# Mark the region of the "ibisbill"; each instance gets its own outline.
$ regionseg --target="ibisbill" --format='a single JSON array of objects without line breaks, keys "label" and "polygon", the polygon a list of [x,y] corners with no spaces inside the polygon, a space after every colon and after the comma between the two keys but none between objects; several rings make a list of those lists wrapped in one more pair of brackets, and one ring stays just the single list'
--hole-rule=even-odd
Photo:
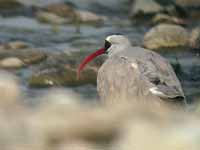
[{"label": "ibisbill", "polygon": [[183,92],[181,84],[168,60],[163,57],[157,53],[153,51],[139,47],[133,47],[130,41],[125,36],[121,35],[110,35],[105,39],[105,43],[104,47],[98,50],[85,58],[79,66],[77,70],[78,79],[81,72],[84,68],[86,64],[93,60],[97,56],[104,54],[108,55],[108,58],[99,69],[97,77],[97,89],[101,100],[105,102],[113,103],[119,100],[132,100],[144,103],[154,103],[159,104],[164,103],[168,103],[173,105],[180,104],[186,105],[186,101],[185,96]]}]

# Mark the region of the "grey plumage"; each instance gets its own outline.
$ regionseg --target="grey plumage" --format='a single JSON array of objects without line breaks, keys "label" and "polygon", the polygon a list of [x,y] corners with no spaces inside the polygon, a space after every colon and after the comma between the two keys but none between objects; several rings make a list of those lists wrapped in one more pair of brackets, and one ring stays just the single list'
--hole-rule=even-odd
[{"label": "grey plumage", "polygon": [[118,36],[114,36],[108,39],[113,44],[108,50],[109,57],[106,61],[101,67],[98,73],[97,82],[97,86],[100,97],[104,100],[107,101],[119,99],[135,99],[139,101],[148,101],[148,99],[152,99],[155,102],[159,102],[164,101],[185,103],[185,97],[180,83],[173,69],[167,59],[152,51],[143,48],[137,47],[132,47],[129,42],[125,42],[120,43],[120,40],[116,42],[115,38]]}]

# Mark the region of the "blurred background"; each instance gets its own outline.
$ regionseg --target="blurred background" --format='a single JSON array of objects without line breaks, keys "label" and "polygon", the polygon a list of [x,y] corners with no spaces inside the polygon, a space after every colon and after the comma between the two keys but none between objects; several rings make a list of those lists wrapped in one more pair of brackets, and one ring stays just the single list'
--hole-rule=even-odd
[{"label": "blurred background", "polygon": [[[149,149],[198,149],[200,145],[198,143],[200,133],[198,128],[199,122],[198,116],[200,97],[200,4],[200,0],[0,0],[0,103],[1,107],[0,120],[0,149],[36,149],[80,150],[105,149],[117,149],[121,150],[138,149],[144,150]],[[96,76],[99,68],[106,58],[103,56],[90,63],[83,72],[80,80],[76,80],[76,70],[78,65],[86,55],[103,46],[105,37],[116,33],[122,34],[128,37],[133,45],[147,48],[156,51],[169,60],[182,84],[186,96],[190,104],[192,114],[184,112],[176,112],[163,109],[153,112],[152,109],[132,109],[126,105],[122,108],[115,107],[111,109],[97,107],[99,99],[96,89]],[[143,114],[149,113],[149,118]],[[159,111],[164,113],[158,115]]]}]

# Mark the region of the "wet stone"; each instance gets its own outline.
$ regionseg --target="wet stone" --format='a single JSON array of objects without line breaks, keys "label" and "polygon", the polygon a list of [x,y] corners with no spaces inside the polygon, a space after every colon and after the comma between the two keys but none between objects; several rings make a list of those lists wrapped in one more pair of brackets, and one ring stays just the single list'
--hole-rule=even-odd
[{"label": "wet stone", "polygon": [[11,69],[14,68],[12,69],[16,68],[14,69],[24,67],[25,65],[23,62],[23,61],[16,57],[7,57],[9,58],[5,58],[1,60],[0,61],[0,67],[8,69]]},{"label": "wet stone", "polygon": [[155,15],[152,20],[153,24],[157,24],[164,23],[171,24],[186,25],[187,23],[185,20],[174,16],[170,16],[166,14],[162,14],[160,13],[156,15]]},{"label": "wet stone", "polygon": [[[0,53],[0,58],[1,66],[5,68],[20,68],[24,66],[25,65],[29,65],[41,62],[43,60],[46,58],[46,54],[40,50],[36,48],[27,48],[25,49],[19,49],[10,51],[6,50],[1,50]],[[13,65],[13,66],[17,65],[15,66],[17,67],[9,67]]]},{"label": "wet stone", "polygon": [[144,35],[144,39],[143,43],[146,48],[152,49],[167,48],[184,47],[188,47],[189,45],[189,34],[187,30],[180,26],[176,25],[165,24],[161,24],[154,27]]},{"label": "wet stone", "polygon": [[151,17],[157,14],[158,13],[162,13],[169,14],[171,16],[176,16],[183,17],[183,18],[188,16],[188,11],[181,6],[181,5],[174,3],[174,0],[164,1],[166,0],[135,0],[132,5],[131,12],[131,16],[134,17],[148,16]]},{"label": "wet stone", "polygon": [[17,56],[26,64],[33,64],[38,63],[45,59],[46,59],[46,55],[42,50],[34,48],[31,48],[27,49],[21,50],[21,55]]},{"label": "wet stone", "polygon": [[57,24],[64,24],[70,21],[68,21],[68,20],[64,18],[52,13],[39,11],[39,12],[36,13],[36,17],[38,21],[42,23]]},{"label": "wet stone", "polygon": [[33,71],[33,72],[29,80],[29,85],[33,87],[37,87],[56,86],[62,85],[67,86],[78,86],[88,84],[96,84],[96,79],[98,68],[100,67],[104,60],[103,58],[96,59],[95,61],[90,63],[84,70],[81,74],[80,78],[78,80],[77,77],[76,72],[78,65],[81,61],[83,58],[83,52],[74,52],[69,55],[70,54],[65,54],[53,55],[48,58],[46,62],[40,65],[40,67]]},{"label": "wet stone", "polygon": [[195,49],[199,49],[200,47],[200,27],[197,27],[193,29],[190,36],[190,44],[191,48]]},{"label": "wet stone", "polygon": [[21,41],[10,41],[12,42],[4,43],[0,44],[0,51],[8,51],[13,50],[24,49],[29,47],[29,44],[25,42]]},{"label": "wet stone", "polygon": [[107,19],[106,17],[98,15],[94,13],[88,11],[78,10],[76,12],[77,18],[78,18],[80,22],[87,23],[101,23]]},{"label": "wet stone", "polygon": [[131,9],[131,13],[130,13],[132,17],[146,15],[151,15],[162,11],[163,9],[163,7],[158,4],[153,0],[135,0],[132,5]]},{"label": "wet stone", "polygon": [[198,0],[176,0],[176,3],[182,6],[188,10],[191,18],[194,18],[199,19],[200,15],[200,8],[199,10],[200,6],[200,1]]},{"label": "wet stone", "polygon": [[38,87],[57,86],[63,85],[70,86],[78,86],[86,84],[95,84],[96,82],[96,71],[95,71],[91,69],[89,70],[88,68],[87,70],[83,72],[81,79],[77,79],[76,76],[76,70],[73,68],[60,68],[57,67],[53,68],[48,68],[45,70],[44,70],[37,74],[37,73],[33,75],[32,76],[29,81],[29,85],[33,87]]},{"label": "wet stone", "polygon": [[185,7],[193,7],[191,6],[196,7],[200,7],[200,1],[198,0],[176,0],[177,4],[181,5]]},{"label": "wet stone", "polygon": [[14,41],[7,43],[3,45],[4,49],[16,49],[14,50],[19,49],[23,49],[29,47],[28,43],[26,43],[22,41]]},{"label": "wet stone", "polygon": [[32,14],[32,9],[28,7],[27,7],[20,2],[20,0],[0,0],[0,15],[4,16],[2,17],[18,16],[22,16],[28,14]]},{"label": "wet stone", "polygon": [[23,5],[19,2],[15,0],[1,0],[0,3],[0,9],[13,9],[22,7]]},{"label": "wet stone", "polygon": [[94,0],[67,0],[66,2],[70,5],[75,6],[75,8],[78,8],[82,10],[86,10],[97,13],[101,14],[112,15],[114,14],[112,13],[117,13],[118,15],[122,15],[118,12],[126,13],[127,15],[127,10],[129,9],[129,5],[127,5],[127,4],[129,0]]},{"label": "wet stone", "polygon": [[66,4],[62,3],[53,3],[55,4],[51,4],[43,8],[42,11],[40,11],[36,13],[37,19],[41,22],[58,24],[73,23],[78,24],[82,23],[86,23],[93,24],[93,23],[97,24],[101,23],[106,20],[106,17],[99,15],[89,11],[83,10],[74,9],[74,8]]},{"label": "wet stone", "polygon": [[62,3],[54,3],[52,4],[47,5],[44,9],[43,7],[43,9],[48,12],[55,14],[61,17],[69,17],[73,18],[75,15],[75,10],[70,6],[66,4]]}]

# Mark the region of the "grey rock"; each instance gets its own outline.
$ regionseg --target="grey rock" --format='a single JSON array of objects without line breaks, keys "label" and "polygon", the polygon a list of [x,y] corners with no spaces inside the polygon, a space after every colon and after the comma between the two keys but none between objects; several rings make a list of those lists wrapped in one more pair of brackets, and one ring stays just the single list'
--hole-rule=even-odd
[{"label": "grey rock", "polygon": [[103,16],[98,15],[94,13],[88,11],[78,10],[76,12],[77,18],[78,18],[80,22],[87,23],[98,23],[99,21],[99,23],[104,21],[108,19],[107,18]]},{"label": "grey rock", "polygon": [[190,46],[194,49],[199,49],[200,47],[200,27],[197,27],[193,29],[190,36]]},{"label": "grey rock", "polygon": [[187,30],[180,26],[176,25],[165,24],[161,24],[154,27],[144,35],[144,39],[143,44],[146,48],[153,49],[165,48],[170,47],[176,47],[189,46],[189,34]]},{"label": "grey rock", "polygon": [[36,13],[36,17],[39,22],[43,23],[56,24],[60,24],[58,25],[62,24],[65,24],[70,21],[68,21],[68,20],[64,18],[52,13],[39,11],[39,12]]},{"label": "grey rock", "polygon": [[104,59],[102,58],[97,59],[89,65],[87,67],[82,73],[80,79],[77,79],[76,75],[76,71],[79,63],[80,63],[82,59],[88,52],[82,52],[78,51],[80,52],[73,52],[70,54],[65,54],[63,53],[49,56],[46,62],[41,64],[40,67],[35,69],[32,74],[29,80],[29,85],[35,87],[58,86],[62,85],[71,86],[78,86],[88,84],[96,84],[96,78],[98,69],[103,62]]},{"label": "grey rock", "polygon": [[170,16],[166,14],[164,14],[158,13],[160,14],[156,14],[152,19],[153,24],[157,24],[164,23],[171,24],[186,25],[187,23],[185,20],[174,16]]},{"label": "grey rock", "polygon": [[37,48],[33,48],[15,49],[10,49],[9,46],[6,50],[6,48],[0,50],[0,61],[1,65],[0,66],[4,68],[20,68],[26,65],[27,66],[33,64],[38,63],[45,59],[46,58],[46,54],[41,50]]},{"label": "grey rock", "polygon": [[157,3],[153,1],[155,0],[135,0],[132,5],[131,9],[131,13],[129,14],[133,17],[141,14],[154,14],[162,11],[163,9],[164,8]]},{"label": "grey rock", "polygon": [[0,3],[0,8],[3,9],[13,9],[20,8],[24,5],[22,4],[16,0],[1,0]]},{"label": "grey rock", "polygon": [[192,7],[192,6],[196,7],[200,7],[200,1],[198,0],[176,0],[176,3],[182,6],[187,7]]},{"label": "grey rock", "polygon": [[16,57],[7,57],[9,58],[5,58],[1,60],[0,61],[0,67],[8,69],[15,68],[20,68],[25,66],[25,63],[24,65],[23,61]]}]

